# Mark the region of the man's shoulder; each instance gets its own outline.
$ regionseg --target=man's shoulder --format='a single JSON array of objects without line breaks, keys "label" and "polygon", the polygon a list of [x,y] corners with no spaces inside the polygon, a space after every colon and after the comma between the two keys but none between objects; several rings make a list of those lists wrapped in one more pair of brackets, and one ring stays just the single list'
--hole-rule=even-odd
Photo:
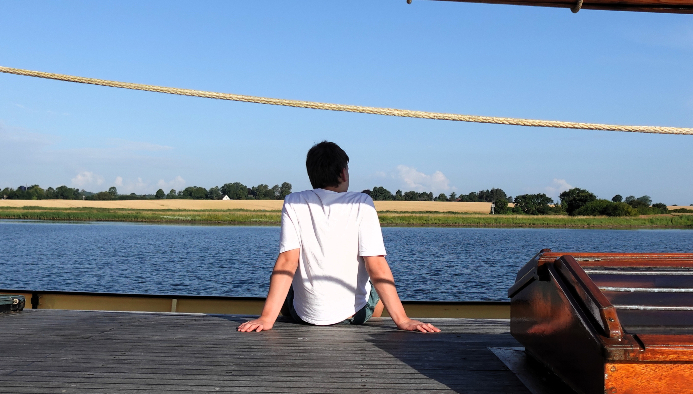
[{"label": "man's shoulder", "polygon": [[339,193],[339,200],[341,203],[354,204],[363,204],[374,205],[370,196],[364,193],[358,192],[345,192],[343,193]]},{"label": "man's shoulder", "polygon": [[367,194],[359,192],[346,192],[351,195],[349,197],[355,202],[362,203],[366,203],[370,205],[373,205],[373,201],[371,197]]},{"label": "man's shoulder", "polygon": [[304,201],[314,196],[314,194],[312,190],[305,190],[303,191],[295,192],[291,193],[284,198],[284,202],[285,204],[289,203],[293,203],[301,201]]},{"label": "man's shoulder", "polygon": [[373,201],[369,195],[358,192],[349,192],[337,193],[320,189],[314,189],[291,193],[284,198],[284,204],[288,205],[295,204],[301,204],[314,202],[318,203],[320,202],[330,204],[334,203],[351,204],[366,204],[374,207]]}]

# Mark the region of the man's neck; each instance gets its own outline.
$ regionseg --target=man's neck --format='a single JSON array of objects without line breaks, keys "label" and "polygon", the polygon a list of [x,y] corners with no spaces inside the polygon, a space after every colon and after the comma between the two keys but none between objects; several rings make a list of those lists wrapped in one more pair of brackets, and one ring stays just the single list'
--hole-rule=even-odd
[{"label": "man's neck", "polygon": [[[336,187],[330,186],[323,187],[322,189],[330,191],[340,193],[348,191],[340,186],[342,185]],[[345,190],[342,190],[343,189]]]}]

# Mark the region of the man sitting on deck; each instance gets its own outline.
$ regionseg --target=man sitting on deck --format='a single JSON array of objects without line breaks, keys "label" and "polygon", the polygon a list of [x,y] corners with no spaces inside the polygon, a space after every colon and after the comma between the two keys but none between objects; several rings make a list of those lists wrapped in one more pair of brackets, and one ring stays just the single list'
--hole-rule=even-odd
[{"label": "man sitting on deck", "polygon": [[290,194],[285,199],[282,212],[280,244],[280,252],[271,276],[269,292],[261,316],[240,325],[237,330],[244,332],[268,330],[272,328],[280,312],[286,316],[291,316],[296,322],[317,325],[330,325],[342,322],[362,324],[372,317],[380,317],[384,306],[399,329],[425,332],[440,332],[432,325],[408,318],[398,296],[390,268],[385,258],[386,254],[378,218],[372,199],[366,194],[347,191],[349,186],[348,155],[335,143],[324,141],[313,146],[308,152],[306,165],[310,181],[314,189]]}]

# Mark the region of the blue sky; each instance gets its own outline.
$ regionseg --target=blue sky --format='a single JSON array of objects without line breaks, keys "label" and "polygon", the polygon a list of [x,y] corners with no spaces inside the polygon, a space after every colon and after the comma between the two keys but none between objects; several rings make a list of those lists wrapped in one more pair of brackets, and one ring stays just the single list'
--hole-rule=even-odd
[{"label": "blue sky", "polygon": [[[693,127],[693,20],[691,16],[582,10],[578,15],[563,9],[421,1],[299,1],[249,1],[45,1],[0,3],[0,65],[114,80],[260,96],[455,113],[605,123]],[[123,90],[0,74],[0,187],[39,184],[43,187],[65,185],[98,192],[116,184],[121,193],[148,193],[194,185],[207,187],[238,181],[250,185],[291,182],[296,190],[310,188],[304,168],[305,153],[313,143],[327,139],[338,143],[349,153],[352,191],[381,185],[391,189],[466,193],[499,186],[512,195],[544,192],[555,198],[560,191],[570,186],[585,188],[603,197],[649,194],[655,201],[683,205],[693,204],[693,137],[531,128],[395,118],[267,106]]]}]

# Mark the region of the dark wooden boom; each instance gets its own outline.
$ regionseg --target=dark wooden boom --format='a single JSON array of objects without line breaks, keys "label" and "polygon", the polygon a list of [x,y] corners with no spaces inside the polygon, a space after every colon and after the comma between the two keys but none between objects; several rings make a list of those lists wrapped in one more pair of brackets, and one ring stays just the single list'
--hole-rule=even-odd
[{"label": "dark wooden boom", "polygon": [[579,8],[575,8],[578,4],[578,0],[472,0],[434,0],[437,1],[451,1],[473,3],[500,4],[550,7],[567,8],[572,9],[576,12],[581,9],[624,11],[671,13],[689,14],[693,12],[693,0],[583,0]]}]

